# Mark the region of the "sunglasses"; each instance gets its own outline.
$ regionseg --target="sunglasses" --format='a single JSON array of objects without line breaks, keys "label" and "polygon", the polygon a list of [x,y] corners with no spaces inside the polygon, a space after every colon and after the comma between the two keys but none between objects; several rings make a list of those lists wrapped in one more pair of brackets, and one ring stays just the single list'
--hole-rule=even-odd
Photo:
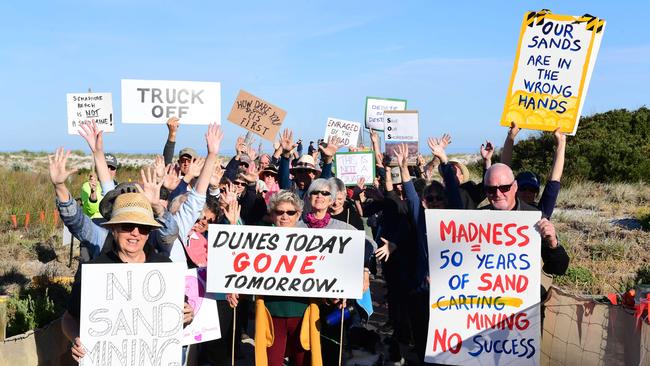
[{"label": "sunglasses", "polygon": [[248,184],[247,183],[238,181],[236,181],[232,183],[235,184],[233,185],[244,187]]},{"label": "sunglasses", "polygon": [[149,226],[143,225],[142,224],[128,223],[124,223],[119,225],[119,230],[125,232],[131,232],[137,227],[140,234],[147,235],[153,229]]},{"label": "sunglasses", "polygon": [[296,210],[274,210],[275,215],[280,216],[284,215],[285,213],[290,216],[294,216],[297,212]]},{"label": "sunglasses", "polygon": [[208,217],[204,215],[203,217],[196,221],[200,221],[204,220],[208,223],[211,224],[209,223],[214,223],[215,221],[215,219],[213,218],[208,218]]},{"label": "sunglasses", "polygon": [[535,194],[539,192],[539,189],[533,187],[527,186],[523,187],[519,187],[519,189],[517,190],[521,191],[533,193],[535,193]]},{"label": "sunglasses", "polygon": [[116,171],[117,168],[112,166],[108,166],[109,170],[114,171]]},{"label": "sunglasses", "polygon": [[325,197],[332,195],[330,194],[332,193],[328,191],[314,190],[310,192],[311,197],[319,194]]},{"label": "sunglasses", "polygon": [[515,182],[512,183],[507,185],[493,186],[485,186],[485,190],[487,194],[493,195],[497,193],[497,190],[503,193],[509,192]]}]

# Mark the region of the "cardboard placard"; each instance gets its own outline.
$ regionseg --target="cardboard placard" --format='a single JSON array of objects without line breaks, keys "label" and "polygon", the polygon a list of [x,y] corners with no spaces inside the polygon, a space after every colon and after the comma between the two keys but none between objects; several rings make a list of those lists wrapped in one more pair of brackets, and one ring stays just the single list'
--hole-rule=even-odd
[{"label": "cardboard placard", "polygon": [[150,263],[122,264],[82,264],[80,327],[80,338],[86,352],[80,365],[181,364],[181,345],[183,321],[184,283],[184,269],[179,263]]},{"label": "cardboard placard", "polygon": [[457,365],[539,365],[541,350],[540,283],[541,265],[540,261],[541,237],[534,227],[542,214],[537,211],[443,210],[425,210],[429,258],[430,288],[429,326],[425,360],[434,363]]},{"label": "cardboard placard", "polygon": [[327,122],[324,139],[327,142],[333,135],[336,139],[336,144],[342,147],[356,147],[358,141],[361,124],[357,122],[338,119],[329,117]]},{"label": "cardboard placard", "polygon": [[112,100],[112,93],[66,93],[67,102],[68,128],[68,134],[74,135],[78,133],[82,124],[90,124],[95,123],[99,129],[105,132],[114,132],[114,124]]},{"label": "cardboard placard", "polygon": [[375,155],[373,150],[369,152],[346,152],[336,153],[334,159],[336,177],[342,180],[346,186],[356,186],[359,179],[363,177],[365,180],[365,185],[373,185],[375,174]]},{"label": "cardboard placard", "polygon": [[605,27],[605,20],[589,16],[556,15],[546,11],[526,13],[522,22],[518,47],[513,70],[501,120],[501,125],[510,126],[511,122],[516,122],[520,128],[547,131],[552,131],[559,127],[565,133],[575,134]]},{"label": "cardboard placard", "polygon": [[417,111],[384,111],[385,123],[385,151],[390,157],[389,166],[397,166],[395,154],[396,145],[404,143],[408,145],[408,165],[416,165],[419,148],[418,140],[419,138],[419,115]]},{"label": "cardboard placard", "polygon": [[285,296],[358,299],[362,297],[365,232],[357,230],[342,230],[228,225],[210,225],[208,244],[208,292]]},{"label": "cardboard placard", "polygon": [[195,344],[221,338],[218,310],[216,298],[216,294],[206,293],[207,275],[207,268],[194,268],[187,270],[185,277],[185,293],[188,304],[194,309],[194,316],[192,322],[183,329],[183,345]]},{"label": "cardboard placard", "polygon": [[122,123],[165,124],[170,117],[178,117],[181,124],[191,124],[206,125],[212,123],[221,124],[221,90],[219,82],[176,81],[160,80],[134,80],[125,79],[121,81]]},{"label": "cardboard placard", "polygon": [[402,110],[400,111],[406,110],[407,102],[408,101],[401,99],[370,97],[366,97],[365,122],[365,128],[372,129],[379,131],[384,131],[384,112],[387,111]]},{"label": "cardboard placard", "polygon": [[273,142],[286,116],[286,112],[278,107],[267,102],[241,89],[227,118],[229,121],[258,135],[265,139]]}]

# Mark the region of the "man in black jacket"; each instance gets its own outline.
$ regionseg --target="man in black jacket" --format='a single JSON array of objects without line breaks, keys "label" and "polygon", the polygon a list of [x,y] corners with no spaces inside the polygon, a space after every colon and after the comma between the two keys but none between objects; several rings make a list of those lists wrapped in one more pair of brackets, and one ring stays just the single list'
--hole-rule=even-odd
[{"label": "man in black jacket", "polygon": [[[495,210],[536,211],[540,209],[520,201],[517,197],[517,190],[518,186],[512,171],[507,165],[498,163],[491,166],[486,172],[484,179],[484,186],[488,200],[490,204],[481,208]],[[549,274],[562,275],[566,272],[569,262],[569,258],[564,248],[560,245],[556,234],[554,225],[548,219],[544,218],[537,222],[536,227],[542,237],[542,250],[541,254],[543,262],[543,270]]]}]

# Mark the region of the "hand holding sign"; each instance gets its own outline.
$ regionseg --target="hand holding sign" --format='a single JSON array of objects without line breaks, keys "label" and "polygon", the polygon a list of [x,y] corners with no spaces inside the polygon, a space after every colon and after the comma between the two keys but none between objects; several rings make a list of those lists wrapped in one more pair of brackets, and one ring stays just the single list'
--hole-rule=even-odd
[{"label": "hand holding sign", "polygon": [[75,337],[74,341],[72,343],[71,348],[71,352],[74,360],[80,363],[80,359],[86,354],[85,349],[83,346],[81,342],[80,337]]}]

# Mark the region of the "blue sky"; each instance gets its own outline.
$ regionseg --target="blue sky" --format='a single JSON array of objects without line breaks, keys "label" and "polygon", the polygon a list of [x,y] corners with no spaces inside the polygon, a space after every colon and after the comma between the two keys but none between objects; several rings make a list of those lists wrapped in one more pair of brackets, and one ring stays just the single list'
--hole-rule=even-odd
[{"label": "blue sky", "polygon": [[[453,2],[323,1],[176,2],[172,1],[61,1],[53,2],[3,2],[0,6],[4,21],[0,22],[0,97],[3,107],[3,132],[0,136],[0,151],[28,150],[51,151],[61,145],[74,149],[87,149],[81,138],[67,135],[65,93],[87,91],[112,92],[118,132],[106,136],[106,150],[120,152],[162,152],[166,134],[165,125],[121,125],[120,100],[120,79],[219,81],[222,85],[222,121],[226,134],[222,152],[232,152],[235,138],[246,131],[225,120],[240,87],[288,111],[284,126],[292,129],[305,140],[322,138],[327,117],[363,121],[366,95],[409,99],[409,109],[420,110],[420,137],[439,135],[446,131],[453,136],[452,152],[475,152],[483,140],[490,139],[501,147],[506,131],[499,122],[515,54],[521,20],[525,11],[547,8],[558,14],[590,14],[606,19],[608,23],[583,111],[587,115],[615,108],[636,109],[650,101],[650,32],[645,21],[636,16],[650,12],[649,2],[574,1],[568,2],[534,1]],[[203,126],[181,126],[177,147],[193,146],[204,152]]]}]

